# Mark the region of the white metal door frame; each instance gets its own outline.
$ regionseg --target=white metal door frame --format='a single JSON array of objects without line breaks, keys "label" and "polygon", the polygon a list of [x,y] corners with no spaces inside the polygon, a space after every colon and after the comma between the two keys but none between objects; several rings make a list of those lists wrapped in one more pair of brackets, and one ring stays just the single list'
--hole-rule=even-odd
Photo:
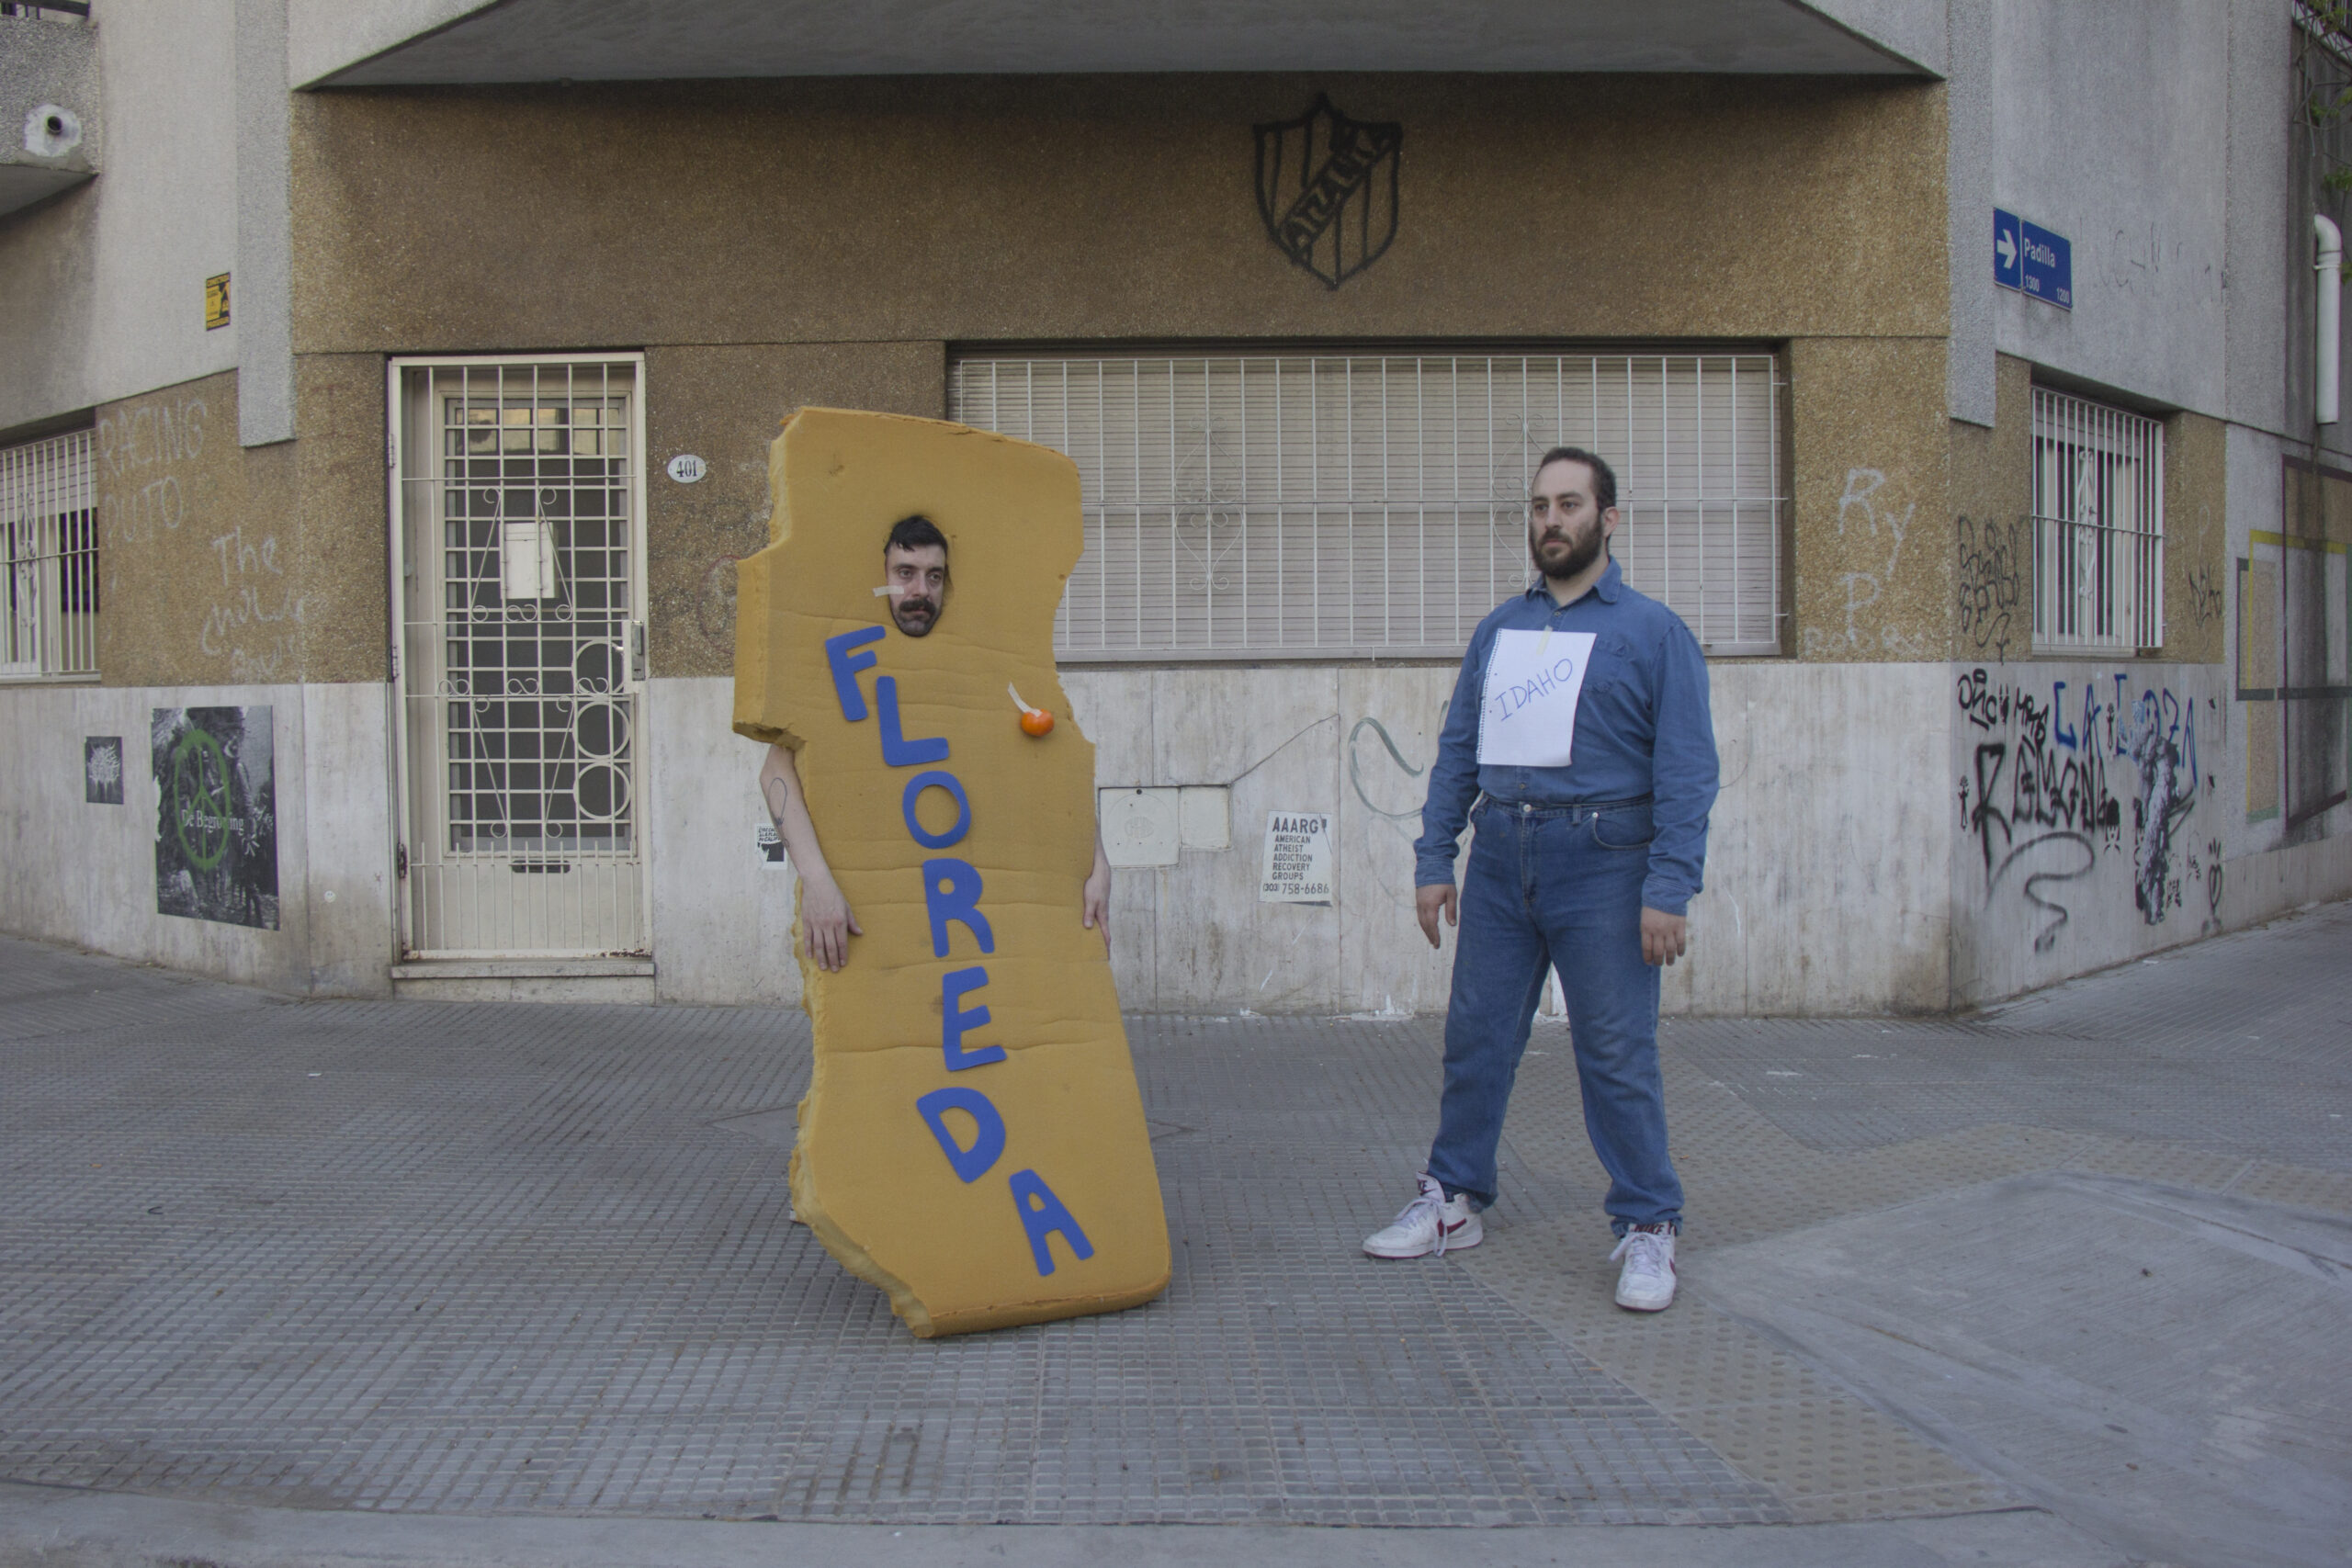
[{"label": "white metal door frame", "polygon": [[628,369],[628,498],[631,547],[628,579],[637,643],[628,671],[631,693],[638,700],[638,743],[632,747],[630,781],[637,815],[634,829],[639,863],[648,868],[638,881],[639,920],[650,951],[651,928],[650,802],[650,746],[646,744],[644,630],[647,601],[647,433],[645,355],[640,351],[393,356],[387,360],[389,549],[391,674],[391,782],[401,877],[395,897],[401,954],[418,954],[407,851],[418,842],[410,730],[412,661],[401,656],[410,606],[405,566],[413,525],[407,466],[410,454],[403,382],[410,372],[534,367],[623,366]]}]

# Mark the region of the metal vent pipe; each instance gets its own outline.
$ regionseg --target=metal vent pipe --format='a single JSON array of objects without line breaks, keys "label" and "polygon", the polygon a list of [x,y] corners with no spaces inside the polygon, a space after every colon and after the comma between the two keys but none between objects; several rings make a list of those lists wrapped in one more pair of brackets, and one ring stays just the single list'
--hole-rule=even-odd
[{"label": "metal vent pipe", "polygon": [[2340,335],[2339,330],[2342,279],[2342,240],[2338,226],[2325,216],[2313,215],[2313,228],[2317,244],[2316,275],[2315,423],[2323,426],[2337,423],[2339,416]]}]

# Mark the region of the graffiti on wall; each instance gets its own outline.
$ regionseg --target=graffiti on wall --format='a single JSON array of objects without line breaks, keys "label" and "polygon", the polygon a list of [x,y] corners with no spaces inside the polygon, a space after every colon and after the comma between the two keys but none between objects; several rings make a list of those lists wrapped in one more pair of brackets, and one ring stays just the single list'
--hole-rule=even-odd
[{"label": "graffiti on wall", "polygon": [[1805,657],[1838,659],[1888,654],[1903,660],[1928,657],[1930,650],[1919,638],[1889,619],[1891,606],[1882,603],[1897,575],[1917,508],[1917,500],[1897,501],[1908,487],[1875,467],[1849,468],[1835,506],[1840,561],[1856,569],[1834,574],[1840,603],[1827,607],[1823,625],[1806,626],[1803,639]]},{"label": "graffiti on wall", "polygon": [[1973,654],[2006,661],[2011,643],[2024,641],[2019,633],[2030,626],[2030,611],[2026,601],[2028,520],[2020,517],[2006,525],[1995,520],[1977,521],[1962,513],[1955,519],[1958,542],[1958,624],[1962,640]]},{"label": "graffiti on wall", "polygon": [[[1979,666],[1960,676],[1955,694],[1960,715],[1974,735],[1956,793],[1967,836],[1981,856],[1987,900],[2019,897],[2035,911],[2034,952],[2048,953],[2090,893],[2083,885],[2111,859],[2128,854],[2133,907],[2143,923],[2156,926],[2185,907],[2192,886],[2210,913],[2218,912],[2220,863],[2217,842],[2201,856],[2185,849],[2187,823],[2218,782],[2200,766],[2198,704],[2165,686],[2143,684],[2127,671],[2080,681],[2023,682]],[[2213,703],[2207,699],[2209,748],[2213,746]]]}]

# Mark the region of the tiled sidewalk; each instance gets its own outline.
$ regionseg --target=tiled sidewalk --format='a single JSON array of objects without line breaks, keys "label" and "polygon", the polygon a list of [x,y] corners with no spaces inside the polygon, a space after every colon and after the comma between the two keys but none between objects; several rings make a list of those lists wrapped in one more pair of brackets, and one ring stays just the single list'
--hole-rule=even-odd
[{"label": "tiled sidewalk", "polygon": [[1435,1106],[1436,1022],[1131,1020],[1178,1259],[1169,1295],[1130,1314],[921,1344],[786,1216],[785,1142],[807,1066],[806,1023],[783,1011],[292,1001],[13,941],[0,954],[0,1479],[302,1508],[934,1524],[1215,1522],[1408,1526],[1867,1520],[2017,1506],[2019,1491],[1862,1398],[1706,1294],[1706,1253],[2007,1176],[2064,1167],[2352,1213],[2351,912],[2341,907],[2074,986],[1971,1022],[1690,1022],[1667,1031],[1670,1114],[1691,1203],[1687,1298],[1659,1319],[1617,1313],[1565,1032],[1540,1031],[1521,1079],[1488,1242],[1444,1260],[1374,1265],[1356,1247],[1408,1197]]}]

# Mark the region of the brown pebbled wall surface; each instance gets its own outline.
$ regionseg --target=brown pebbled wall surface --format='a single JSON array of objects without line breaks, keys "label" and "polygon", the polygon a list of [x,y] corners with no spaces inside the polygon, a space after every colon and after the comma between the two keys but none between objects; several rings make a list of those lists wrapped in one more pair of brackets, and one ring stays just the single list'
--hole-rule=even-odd
[{"label": "brown pebbled wall surface", "polygon": [[[831,80],[327,92],[296,96],[294,139],[297,349],[475,352],[711,344],[1070,338],[1460,336],[1779,338],[1945,333],[1943,88],[1893,79],[1367,75]],[[1398,232],[1385,256],[1336,291],[1295,266],[1269,242],[1256,204],[1253,124],[1296,118],[1324,91],[1351,118],[1402,123]]]},{"label": "brown pebbled wall surface", "polygon": [[[933,343],[762,344],[658,348],[647,353],[649,660],[652,673],[662,676],[732,675],[737,561],[766,546],[772,511],[767,452],[786,417],[801,406],[825,406],[938,418],[944,414],[945,344]],[[703,479],[682,485],[664,472],[671,458],[683,453],[702,457],[709,466]]]},{"label": "brown pebbled wall surface", "polygon": [[378,355],[304,355],[297,360],[297,439],[253,449],[239,446],[235,374],[223,373],[101,407],[96,423],[95,456],[100,550],[99,669],[107,685],[176,685],[376,681],[387,676],[383,367]]}]

